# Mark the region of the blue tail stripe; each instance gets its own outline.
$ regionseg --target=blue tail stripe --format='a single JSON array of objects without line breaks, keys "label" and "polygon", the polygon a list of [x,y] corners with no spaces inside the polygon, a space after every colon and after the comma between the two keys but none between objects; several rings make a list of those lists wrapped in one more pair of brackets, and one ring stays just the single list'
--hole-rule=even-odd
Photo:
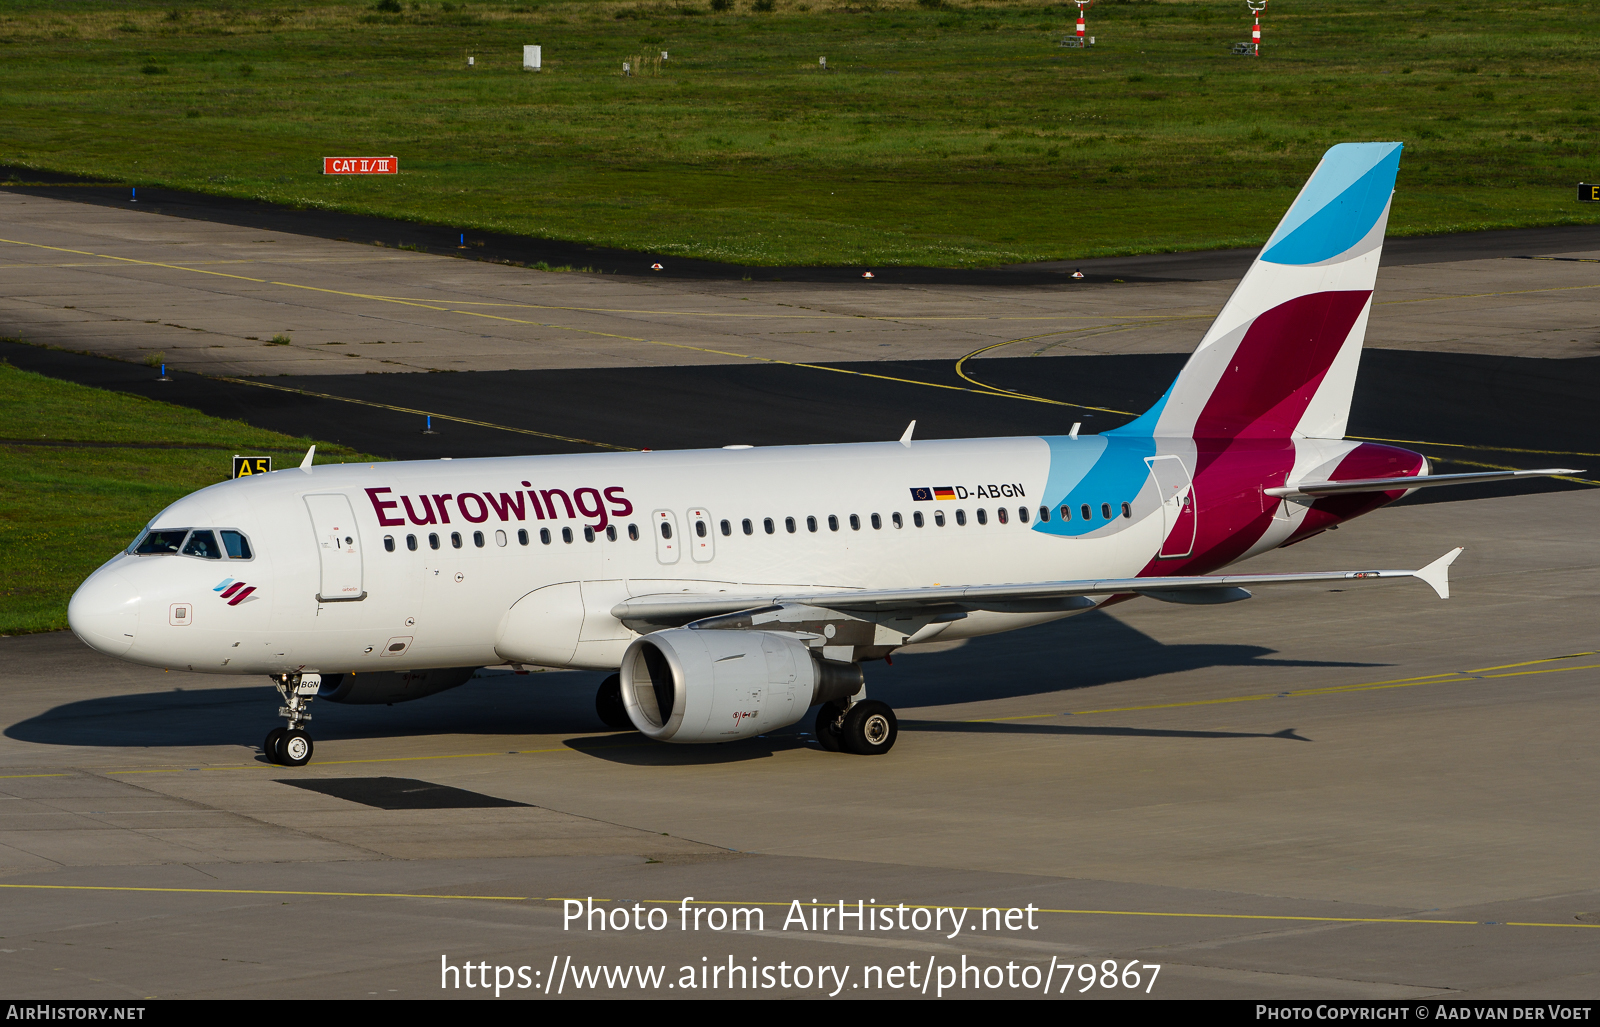
[{"label": "blue tail stripe", "polygon": [[1351,248],[1371,231],[1384,210],[1394,187],[1402,146],[1398,143],[1342,144],[1329,151],[1323,168],[1316,174],[1260,255],[1262,260],[1280,264],[1303,265],[1326,261]]}]

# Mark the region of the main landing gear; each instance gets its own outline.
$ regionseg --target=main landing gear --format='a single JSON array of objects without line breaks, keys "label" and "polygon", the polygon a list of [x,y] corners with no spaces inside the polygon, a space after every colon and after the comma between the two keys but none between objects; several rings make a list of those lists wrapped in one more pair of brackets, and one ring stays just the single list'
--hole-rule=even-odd
[{"label": "main landing gear", "polygon": [[321,686],[321,674],[283,674],[273,676],[274,685],[286,704],[280,708],[279,715],[287,718],[288,726],[276,728],[269,732],[263,742],[263,754],[269,762],[287,766],[302,766],[310,762],[314,749],[313,742],[301,725],[312,719],[307,709]]},{"label": "main landing gear", "polygon": [[602,722],[609,728],[616,730],[633,730],[634,726],[627,713],[624,701],[621,694],[620,674],[612,674],[603,680],[596,694],[596,712]]},{"label": "main landing gear", "polygon": [[894,746],[898,731],[897,717],[886,703],[874,700],[837,700],[822,704],[815,723],[815,736],[820,746],[827,751],[840,751],[861,755],[877,755],[886,753]]}]

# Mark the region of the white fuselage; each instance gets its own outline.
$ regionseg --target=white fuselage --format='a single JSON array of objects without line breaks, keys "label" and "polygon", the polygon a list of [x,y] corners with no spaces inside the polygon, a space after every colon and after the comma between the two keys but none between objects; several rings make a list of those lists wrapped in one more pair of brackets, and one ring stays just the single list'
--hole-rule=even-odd
[{"label": "white fuselage", "polygon": [[[632,597],[687,592],[877,588],[1123,577],[1139,574],[1166,546],[1187,493],[1164,495],[1148,463],[1157,448],[1149,439],[1120,453],[1115,439],[1082,436],[631,453],[317,466],[224,482],[182,499],[151,520],[150,529],[229,529],[248,537],[250,559],[121,553],[95,572],[74,597],[68,618],[81,638],[103,652],[140,663],[214,673],[361,672],[489,665],[507,662],[496,646],[511,608],[530,593],[555,586],[547,633],[523,662],[596,669],[615,668],[636,633],[611,614],[617,604]],[[947,638],[1009,630],[1067,614],[979,612],[941,630]],[[1300,442],[1302,464],[1335,460],[1354,444]],[[1291,509],[1244,556],[1275,547],[1292,531],[1298,515]],[[914,490],[946,487],[956,498],[925,498]],[[1192,468],[1193,448],[1175,439],[1178,459]]]}]

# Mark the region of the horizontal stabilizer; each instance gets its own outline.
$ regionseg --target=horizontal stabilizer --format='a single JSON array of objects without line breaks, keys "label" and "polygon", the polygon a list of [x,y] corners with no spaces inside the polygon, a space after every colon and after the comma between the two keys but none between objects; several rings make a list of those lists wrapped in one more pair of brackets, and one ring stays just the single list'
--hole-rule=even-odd
[{"label": "horizontal stabilizer", "polygon": [[1263,489],[1264,494],[1281,498],[1311,498],[1342,494],[1489,482],[1526,477],[1573,475],[1585,472],[1572,469],[1549,468],[1544,469],[1480,472],[1395,478],[1374,478],[1331,481],[1309,481],[1290,486]]},{"label": "horizontal stabilizer", "polygon": [[1457,547],[1414,573],[1416,577],[1422,580],[1432,587],[1441,599],[1449,599],[1448,568],[1463,551],[1465,547]]}]

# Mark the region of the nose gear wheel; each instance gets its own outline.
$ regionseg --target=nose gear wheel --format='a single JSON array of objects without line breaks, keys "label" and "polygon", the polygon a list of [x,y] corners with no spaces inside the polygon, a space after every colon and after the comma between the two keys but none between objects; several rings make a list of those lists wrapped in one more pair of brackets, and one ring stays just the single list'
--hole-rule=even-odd
[{"label": "nose gear wheel", "polygon": [[320,675],[280,674],[273,677],[274,686],[284,701],[278,713],[287,719],[287,726],[270,730],[263,743],[263,755],[270,762],[286,766],[302,766],[310,761],[314,748],[312,741],[302,726],[312,718],[307,709],[315,694],[314,684],[320,686]]}]

